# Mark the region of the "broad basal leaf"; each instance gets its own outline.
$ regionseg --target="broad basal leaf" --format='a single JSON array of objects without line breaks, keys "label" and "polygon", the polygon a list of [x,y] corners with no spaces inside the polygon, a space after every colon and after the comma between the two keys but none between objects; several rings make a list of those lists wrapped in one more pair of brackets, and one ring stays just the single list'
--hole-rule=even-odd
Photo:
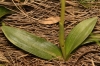
[{"label": "broad basal leaf", "polygon": [[12,27],[6,26],[2,26],[2,31],[3,31],[5,35],[8,39],[10,41],[15,45],[20,48],[26,51],[35,55],[44,59],[48,59],[59,58],[62,56],[60,49],[53,44],[49,42],[47,42],[47,41],[32,34],[20,29]]},{"label": "broad basal leaf", "polygon": [[89,35],[92,31],[97,21],[97,17],[93,17],[95,18],[90,18],[81,22],[76,26],[75,26],[69,34],[65,41],[66,53],[67,58],[68,57],[72,51],[78,47],[80,44],[81,46],[81,44]]},{"label": "broad basal leaf", "polygon": [[11,11],[2,6],[0,6],[0,18],[5,15],[11,12]]}]

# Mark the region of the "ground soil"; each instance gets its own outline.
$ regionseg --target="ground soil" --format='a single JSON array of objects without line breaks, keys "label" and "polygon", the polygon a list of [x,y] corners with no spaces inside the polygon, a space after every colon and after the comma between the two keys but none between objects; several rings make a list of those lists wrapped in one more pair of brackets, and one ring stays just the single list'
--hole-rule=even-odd
[{"label": "ground soil", "polygon": [[[58,35],[59,29],[59,25],[58,23],[47,25],[39,23],[39,21],[45,18],[48,18],[52,16],[60,16],[60,2],[57,0],[47,0],[43,1],[37,0],[39,1],[30,2],[32,3],[25,4],[21,6],[24,10],[25,14],[21,12],[16,8],[14,4],[12,5],[8,5],[11,4],[12,4],[11,1],[0,3],[1,5],[5,6],[5,7],[10,9],[16,11],[15,13],[7,15],[1,19],[4,22],[8,25],[11,26],[23,29],[27,31],[35,34],[36,35],[46,39],[46,40],[51,42],[58,46],[59,46]],[[68,61],[50,60],[50,61],[39,58],[27,52],[26,52],[15,46],[10,42],[7,39],[4,35],[0,27],[0,52],[4,53],[3,54],[3,56],[5,56],[9,62],[5,65],[8,66],[100,66],[100,45],[99,47],[96,43],[92,43],[87,45],[83,45],[76,49],[74,53],[72,53],[70,59]],[[66,2],[66,6],[65,23],[65,36],[69,35],[68,34],[75,25],[81,21],[87,18],[89,18],[95,16],[99,16],[98,21],[93,31],[93,33],[100,33],[100,9],[99,4],[100,1],[98,1],[98,3],[95,3],[88,8],[86,8],[81,5],[80,5],[78,1],[76,1],[70,0]],[[0,58],[0,62],[2,61]],[[27,16],[28,14],[28,18]],[[23,39],[25,39],[24,37]],[[6,3],[8,4],[5,4]]]}]

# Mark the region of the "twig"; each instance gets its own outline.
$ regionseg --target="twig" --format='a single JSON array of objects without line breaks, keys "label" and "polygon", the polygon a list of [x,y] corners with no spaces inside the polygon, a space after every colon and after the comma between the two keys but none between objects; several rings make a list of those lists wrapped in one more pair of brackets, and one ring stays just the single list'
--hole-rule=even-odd
[{"label": "twig", "polygon": [[[11,2],[0,2],[0,5],[4,5],[11,6],[16,6]],[[16,3],[17,6],[22,5],[28,5],[23,3],[18,4],[20,3]]]},{"label": "twig", "polygon": [[94,62],[95,61],[91,60],[92,66],[95,66]]},{"label": "twig", "polygon": [[78,6],[78,4],[71,1],[67,1],[65,2],[73,6]]}]

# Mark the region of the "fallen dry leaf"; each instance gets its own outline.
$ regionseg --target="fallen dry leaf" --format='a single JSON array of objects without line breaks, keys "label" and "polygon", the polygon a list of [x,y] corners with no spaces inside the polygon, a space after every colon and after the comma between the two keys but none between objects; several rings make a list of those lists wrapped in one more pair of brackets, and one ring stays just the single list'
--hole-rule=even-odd
[{"label": "fallen dry leaf", "polygon": [[56,16],[57,17],[51,17],[44,19],[40,21],[39,22],[39,23],[44,24],[52,24],[56,23],[60,21],[60,17]]}]

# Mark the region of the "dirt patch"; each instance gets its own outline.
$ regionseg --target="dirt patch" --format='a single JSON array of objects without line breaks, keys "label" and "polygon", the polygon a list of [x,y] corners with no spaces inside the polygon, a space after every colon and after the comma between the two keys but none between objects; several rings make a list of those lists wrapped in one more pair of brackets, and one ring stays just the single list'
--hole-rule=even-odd
[{"label": "dirt patch", "polygon": [[[7,5],[5,4],[1,4],[4,5],[6,7],[8,7],[13,10],[17,11],[17,13],[12,14],[5,17],[3,17],[3,21],[8,25],[23,29],[36,35],[46,39],[47,40],[53,43],[58,46],[59,43],[58,38],[59,27],[58,23],[53,24],[49,25],[46,25],[39,23],[39,21],[45,18],[47,18],[53,16],[60,16],[60,2],[55,0],[56,1],[50,0],[46,1],[36,1],[26,4],[28,5],[23,5],[23,7],[25,10],[27,15],[25,16],[26,15],[22,13],[14,6]],[[66,62],[57,60],[52,60],[48,61],[43,59],[41,59],[22,50],[10,43],[5,37],[0,28],[0,51],[4,53],[4,56],[8,59],[9,63],[8,62],[7,66],[93,66],[93,63],[95,66],[99,66],[100,64],[100,47],[96,44],[95,43],[87,45],[80,46],[76,51],[76,52],[72,54],[71,58],[67,61]],[[92,16],[96,16],[100,17],[100,10],[98,4],[93,4],[95,5],[90,8],[87,8],[89,9],[83,7],[76,1],[68,1],[71,3],[66,2],[66,6],[65,23],[65,36],[69,35],[68,34],[75,25],[81,21],[87,18],[94,17]],[[100,33],[100,26],[99,28],[100,22],[100,18],[99,18],[97,23],[93,31],[95,33]],[[29,17],[26,16],[28,15]],[[98,2],[100,2],[99,0]],[[11,3],[10,1],[9,3]]]}]

